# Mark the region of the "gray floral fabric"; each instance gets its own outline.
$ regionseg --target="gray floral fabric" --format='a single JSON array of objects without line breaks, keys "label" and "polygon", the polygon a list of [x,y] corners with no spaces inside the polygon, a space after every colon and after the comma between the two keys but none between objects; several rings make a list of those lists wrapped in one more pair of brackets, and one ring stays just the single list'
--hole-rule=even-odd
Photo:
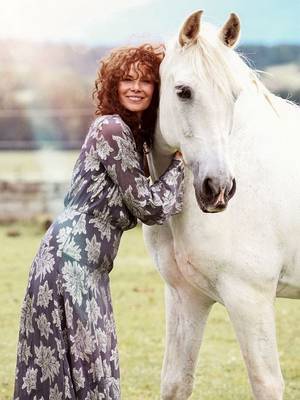
[{"label": "gray floral fabric", "polygon": [[162,224],[168,217],[181,211],[182,206],[184,170],[181,160],[173,160],[166,172],[154,184],[150,185],[141,168],[142,161],[136,150],[134,138],[129,128],[118,115],[98,117],[91,126],[74,168],[70,188],[64,200],[65,209],[52,224],[46,233],[31,266],[28,284],[21,312],[14,396],[14,400],[63,400],[67,399],[92,400],[120,400],[119,360],[109,283],[109,273],[112,268],[123,231],[135,227],[138,218],[146,224]]}]

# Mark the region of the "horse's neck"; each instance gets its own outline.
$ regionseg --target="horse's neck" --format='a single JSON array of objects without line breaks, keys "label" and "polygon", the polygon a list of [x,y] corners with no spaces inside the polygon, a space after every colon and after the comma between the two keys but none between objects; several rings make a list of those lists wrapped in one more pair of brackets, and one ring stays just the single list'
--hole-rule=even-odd
[{"label": "horse's neck", "polygon": [[235,138],[239,132],[243,132],[243,136],[250,135],[253,141],[260,141],[262,135],[270,135],[275,128],[279,127],[280,122],[285,116],[281,109],[281,105],[285,101],[276,97],[256,78],[247,82],[242,86],[234,106],[233,123],[231,133],[230,142],[234,142]]},{"label": "horse's neck", "polygon": [[174,153],[174,149],[173,149],[167,144],[162,135],[158,123],[155,131],[154,142],[151,151],[147,156],[149,167],[151,177],[153,181],[157,180],[165,171],[168,167],[172,159]]}]

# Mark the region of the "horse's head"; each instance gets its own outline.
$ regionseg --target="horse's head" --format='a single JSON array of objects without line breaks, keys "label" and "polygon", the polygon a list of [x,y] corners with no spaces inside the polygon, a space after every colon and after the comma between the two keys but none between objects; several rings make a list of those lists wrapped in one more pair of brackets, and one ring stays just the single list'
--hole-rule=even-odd
[{"label": "horse's head", "polygon": [[167,48],[166,55],[161,66],[160,128],[163,137],[172,149],[181,149],[185,162],[193,172],[195,193],[199,205],[204,212],[218,212],[224,210],[235,192],[236,184],[231,166],[228,147],[233,118],[234,102],[241,89],[241,82],[249,71],[240,58],[233,50],[239,36],[240,28],[239,18],[233,13],[220,31],[207,24],[200,24],[202,10],[191,15],[184,23],[176,43]]}]

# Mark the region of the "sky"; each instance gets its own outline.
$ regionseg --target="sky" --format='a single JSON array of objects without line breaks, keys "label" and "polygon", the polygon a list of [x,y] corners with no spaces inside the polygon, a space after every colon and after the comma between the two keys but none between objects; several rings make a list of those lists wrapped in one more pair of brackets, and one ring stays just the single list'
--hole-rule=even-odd
[{"label": "sky", "polygon": [[225,22],[230,12],[235,12],[240,16],[242,29],[241,44],[252,43],[271,45],[281,43],[287,43],[300,44],[300,31],[299,27],[300,7],[300,0],[162,0],[0,0],[0,39],[9,38],[26,39],[38,41],[64,42],[96,46],[105,45],[132,44],[136,42],[151,41],[164,41],[176,35],[185,18],[196,10],[204,10],[204,18],[208,21],[220,26]]}]

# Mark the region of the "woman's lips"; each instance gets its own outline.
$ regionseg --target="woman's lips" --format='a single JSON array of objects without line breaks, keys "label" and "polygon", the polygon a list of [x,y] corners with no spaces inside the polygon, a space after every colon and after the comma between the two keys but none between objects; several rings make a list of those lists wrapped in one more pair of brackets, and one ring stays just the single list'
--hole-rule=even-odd
[{"label": "woman's lips", "polygon": [[143,100],[143,97],[135,96],[127,96],[128,99],[135,102],[138,102]]}]

